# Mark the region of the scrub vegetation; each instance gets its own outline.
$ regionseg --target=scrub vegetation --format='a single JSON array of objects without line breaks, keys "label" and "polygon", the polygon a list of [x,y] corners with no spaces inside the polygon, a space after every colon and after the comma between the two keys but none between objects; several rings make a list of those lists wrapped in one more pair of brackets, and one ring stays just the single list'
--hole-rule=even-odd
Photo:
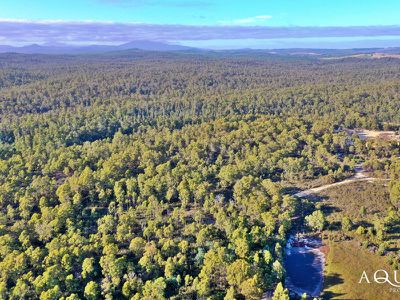
[{"label": "scrub vegetation", "polygon": [[[284,287],[283,253],[288,235],[307,219],[314,231],[332,231],[332,240],[347,237],[378,248],[378,252],[392,258],[391,266],[398,267],[397,239],[400,201],[399,143],[395,140],[364,140],[344,129],[397,130],[400,119],[400,61],[389,57],[376,60],[353,58],[323,61],[307,57],[272,55],[262,52],[204,52],[161,53],[137,51],[126,51],[120,53],[74,56],[0,54],[0,299],[260,299],[264,293],[276,290],[274,299],[288,299],[288,292]],[[384,180],[385,185],[364,183],[342,187],[325,202],[317,202],[292,196],[302,188],[340,181],[353,175],[356,164],[362,162],[369,173]],[[328,203],[335,209],[327,212]]]}]

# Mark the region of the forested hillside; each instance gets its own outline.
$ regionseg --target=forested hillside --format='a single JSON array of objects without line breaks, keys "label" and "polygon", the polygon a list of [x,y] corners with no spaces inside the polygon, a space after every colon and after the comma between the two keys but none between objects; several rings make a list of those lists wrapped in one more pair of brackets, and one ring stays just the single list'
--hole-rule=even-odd
[{"label": "forested hillside", "polygon": [[70,56],[0,54],[0,299],[221,299],[260,299],[265,292],[278,289],[274,299],[287,299],[287,293],[278,284],[284,281],[283,250],[288,235],[300,218],[314,210],[315,205],[292,196],[290,191],[313,182],[333,182],[351,175],[357,159],[365,158],[371,171],[391,172],[390,191],[392,216],[397,219],[400,200],[400,183],[395,156],[400,155],[398,142],[369,143],[349,134],[341,128],[398,129],[400,122],[400,59],[367,60],[354,58],[331,60],[246,52],[160,53],[128,51],[114,54]]}]

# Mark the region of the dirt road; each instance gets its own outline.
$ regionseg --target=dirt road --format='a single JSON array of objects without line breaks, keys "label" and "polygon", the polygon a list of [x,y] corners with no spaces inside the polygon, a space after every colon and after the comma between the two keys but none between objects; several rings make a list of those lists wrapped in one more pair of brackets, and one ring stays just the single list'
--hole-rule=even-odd
[{"label": "dirt road", "polygon": [[306,197],[311,195],[316,194],[324,190],[334,187],[352,183],[354,182],[365,181],[371,182],[379,180],[385,180],[383,179],[382,179],[371,177],[366,176],[363,169],[361,165],[360,165],[355,168],[355,175],[343,181],[325,185],[318,187],[305,190],[292,195],[299,198]]}]

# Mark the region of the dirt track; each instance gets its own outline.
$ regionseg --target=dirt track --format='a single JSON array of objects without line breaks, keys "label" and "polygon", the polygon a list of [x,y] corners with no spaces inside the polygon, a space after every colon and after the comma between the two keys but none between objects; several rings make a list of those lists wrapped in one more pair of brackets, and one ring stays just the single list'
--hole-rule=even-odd
[{"label": "dirt track", "polygon": [[334,187],[352,183],[354,182],[365,181],[371,182],[379,180],[385,180],[383,179],[376,178],[372,177],[369,177],[365,175],[363,170],[361,167],[357,167],[355,175],[348,179],[344,180],[343,181],[325,185],[318,187],[305,190],[292,195],[299,198],[306,197],[311,195],[316,194],[324,190]]}]

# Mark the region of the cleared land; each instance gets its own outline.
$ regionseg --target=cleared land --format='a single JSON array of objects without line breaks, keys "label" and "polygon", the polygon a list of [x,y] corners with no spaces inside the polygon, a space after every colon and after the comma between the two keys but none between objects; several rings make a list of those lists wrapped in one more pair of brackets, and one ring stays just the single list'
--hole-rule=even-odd
[{"label": "cleared land", "polygon": [[[344,216],[351,218],[355,223],[359,222],[372,221],[376,218],[381,218],[387,215],[387,211],[390,205],[388,188],[385,184],[385,181],[365,182],[354,182],[345,186],[340,186],[340,188],[334,188],[327,190],[320,194],[322,203],[324,207],[330,207],[327,218],[330,222],[339,221]],[[360,211],[361,206],[365,208],[364,215]]]},{"label": "cleared land", "polygon": [[[388,284],[379,285],[374,283],[368,284],[357,284],[364,269],[370,277],[377,270],[382,269],[392,272],[393,268],[386,262],[386,258],[373,252],[372,248],[364,249],[359,245],[367,237],[358,235],[353,232],[347,234],[352,240],[337,240],[329,242],[330,250],[326,261],[324,295],[325,299],[369,299],[373,300],[400,299],[400,294],[391,292]],[[341,237],[343,233],[338,225],[344,216],[350,217],[354,224],[354,229],[359,226],[372,227],[375,220],[384,218],[390,205],[388,189],[384,182],[376,181],[372,183],[364,182],[356,182],[343,186],[327,190],[320,194],[322,203],[322,208],[327,215],[329,223],[335,225],[325,232]],[[388,251],[396,251],[400,247],[397,230],[388,233],[385,241],[389,243]]]},{"label": "cleared land", "polygon": [[[303,191],[297,194],[298,197],[306,197],[314,194],[318,195],[321,206],[331,227],[324,232],[330,236],[335,237],[333,241],[324,241],[329,249],[326,261],[323,299],[362,299],[373,300],[400,299],[400,294],[392,292],[389,284],[358,284],[361,275],[364,270],[371,278],[376,270],[383,269],[392,272],[393,268],[386,262],[386,258],[375,253],[373,248],[364,249],[359,245],[367,237],[355,234],[354,229],[361,225],[367,228],[372,227],[375,220],[385,217],[390,206],[388,190],[385,181],[367,177],[360,171],[352,178],[341,182]],[[394,231],[388,232],[385,240],[388,244],[388,250],[393,253],[400,248],[397,226]],[[340,228],[340,222],[345,215],[353,221],[353,231],[344,234]],[[342,240],[344,236],[348,236],[347,240]]]},{"label": "cleared land", "polygon": [[358,247],[354,241],[345,241],[341,242],[331,243],[330,250],[326,263],[323,299],[348,299],[385,300],[400,299],[400,294],[390,291],[390,285],[386,284],[378,284],[371,282],[371,284],[363,283],[359,284],[360,277],[365,270],[370,277],[376,270],[383,269],[391,272],[392,268],[386,264],[385,259]]},{"label": "cleared land", "polygon": [[303,197],[307,197],[325,191],[325,190],[344,185],[346,185],[357,182],[367,182],[372,183],[375,181],[383,180],[376,178],[367,176],[364,171],[361,165],[360,167],[359,167],[355,169],[356,173],[352,177],[342,181],[330,184],[328,184],[317,187],[304,190],[293,195],[293,196],[301,198]]},{"label": "cleared land", "polygon": [[307,190],[302,191],[293,195],[296,197],[306,197],[315,194],[317,194],[325,190],[336,187],[357,182],[369,182],[371,183],[377,180],[382,180],[380,179],[369,177],[357,177],[355,176],[351,178],[343,181],[331,184],[324,185],[316,188],[312,188]]},{"label": "cleared land", "polygon": [[400,54],[382,53],[377,53],[366,53],[350,55],[342,56],[328,57],[324,57],[320,59],[327,60],[336,60],[348,58],[370,59],[381,59],[385,58],[400,59]]},{"label": "cleared land", "polygon": [[354,130],[346,129],[346,131],[350,134],[356,134],[358,135],[360,139],[364,140],[369,139],[377,139],[392,140],[396,140],[400,141],[400,135],[398,134],[394,131],[384,131],[374,130],[358,129]]}]

